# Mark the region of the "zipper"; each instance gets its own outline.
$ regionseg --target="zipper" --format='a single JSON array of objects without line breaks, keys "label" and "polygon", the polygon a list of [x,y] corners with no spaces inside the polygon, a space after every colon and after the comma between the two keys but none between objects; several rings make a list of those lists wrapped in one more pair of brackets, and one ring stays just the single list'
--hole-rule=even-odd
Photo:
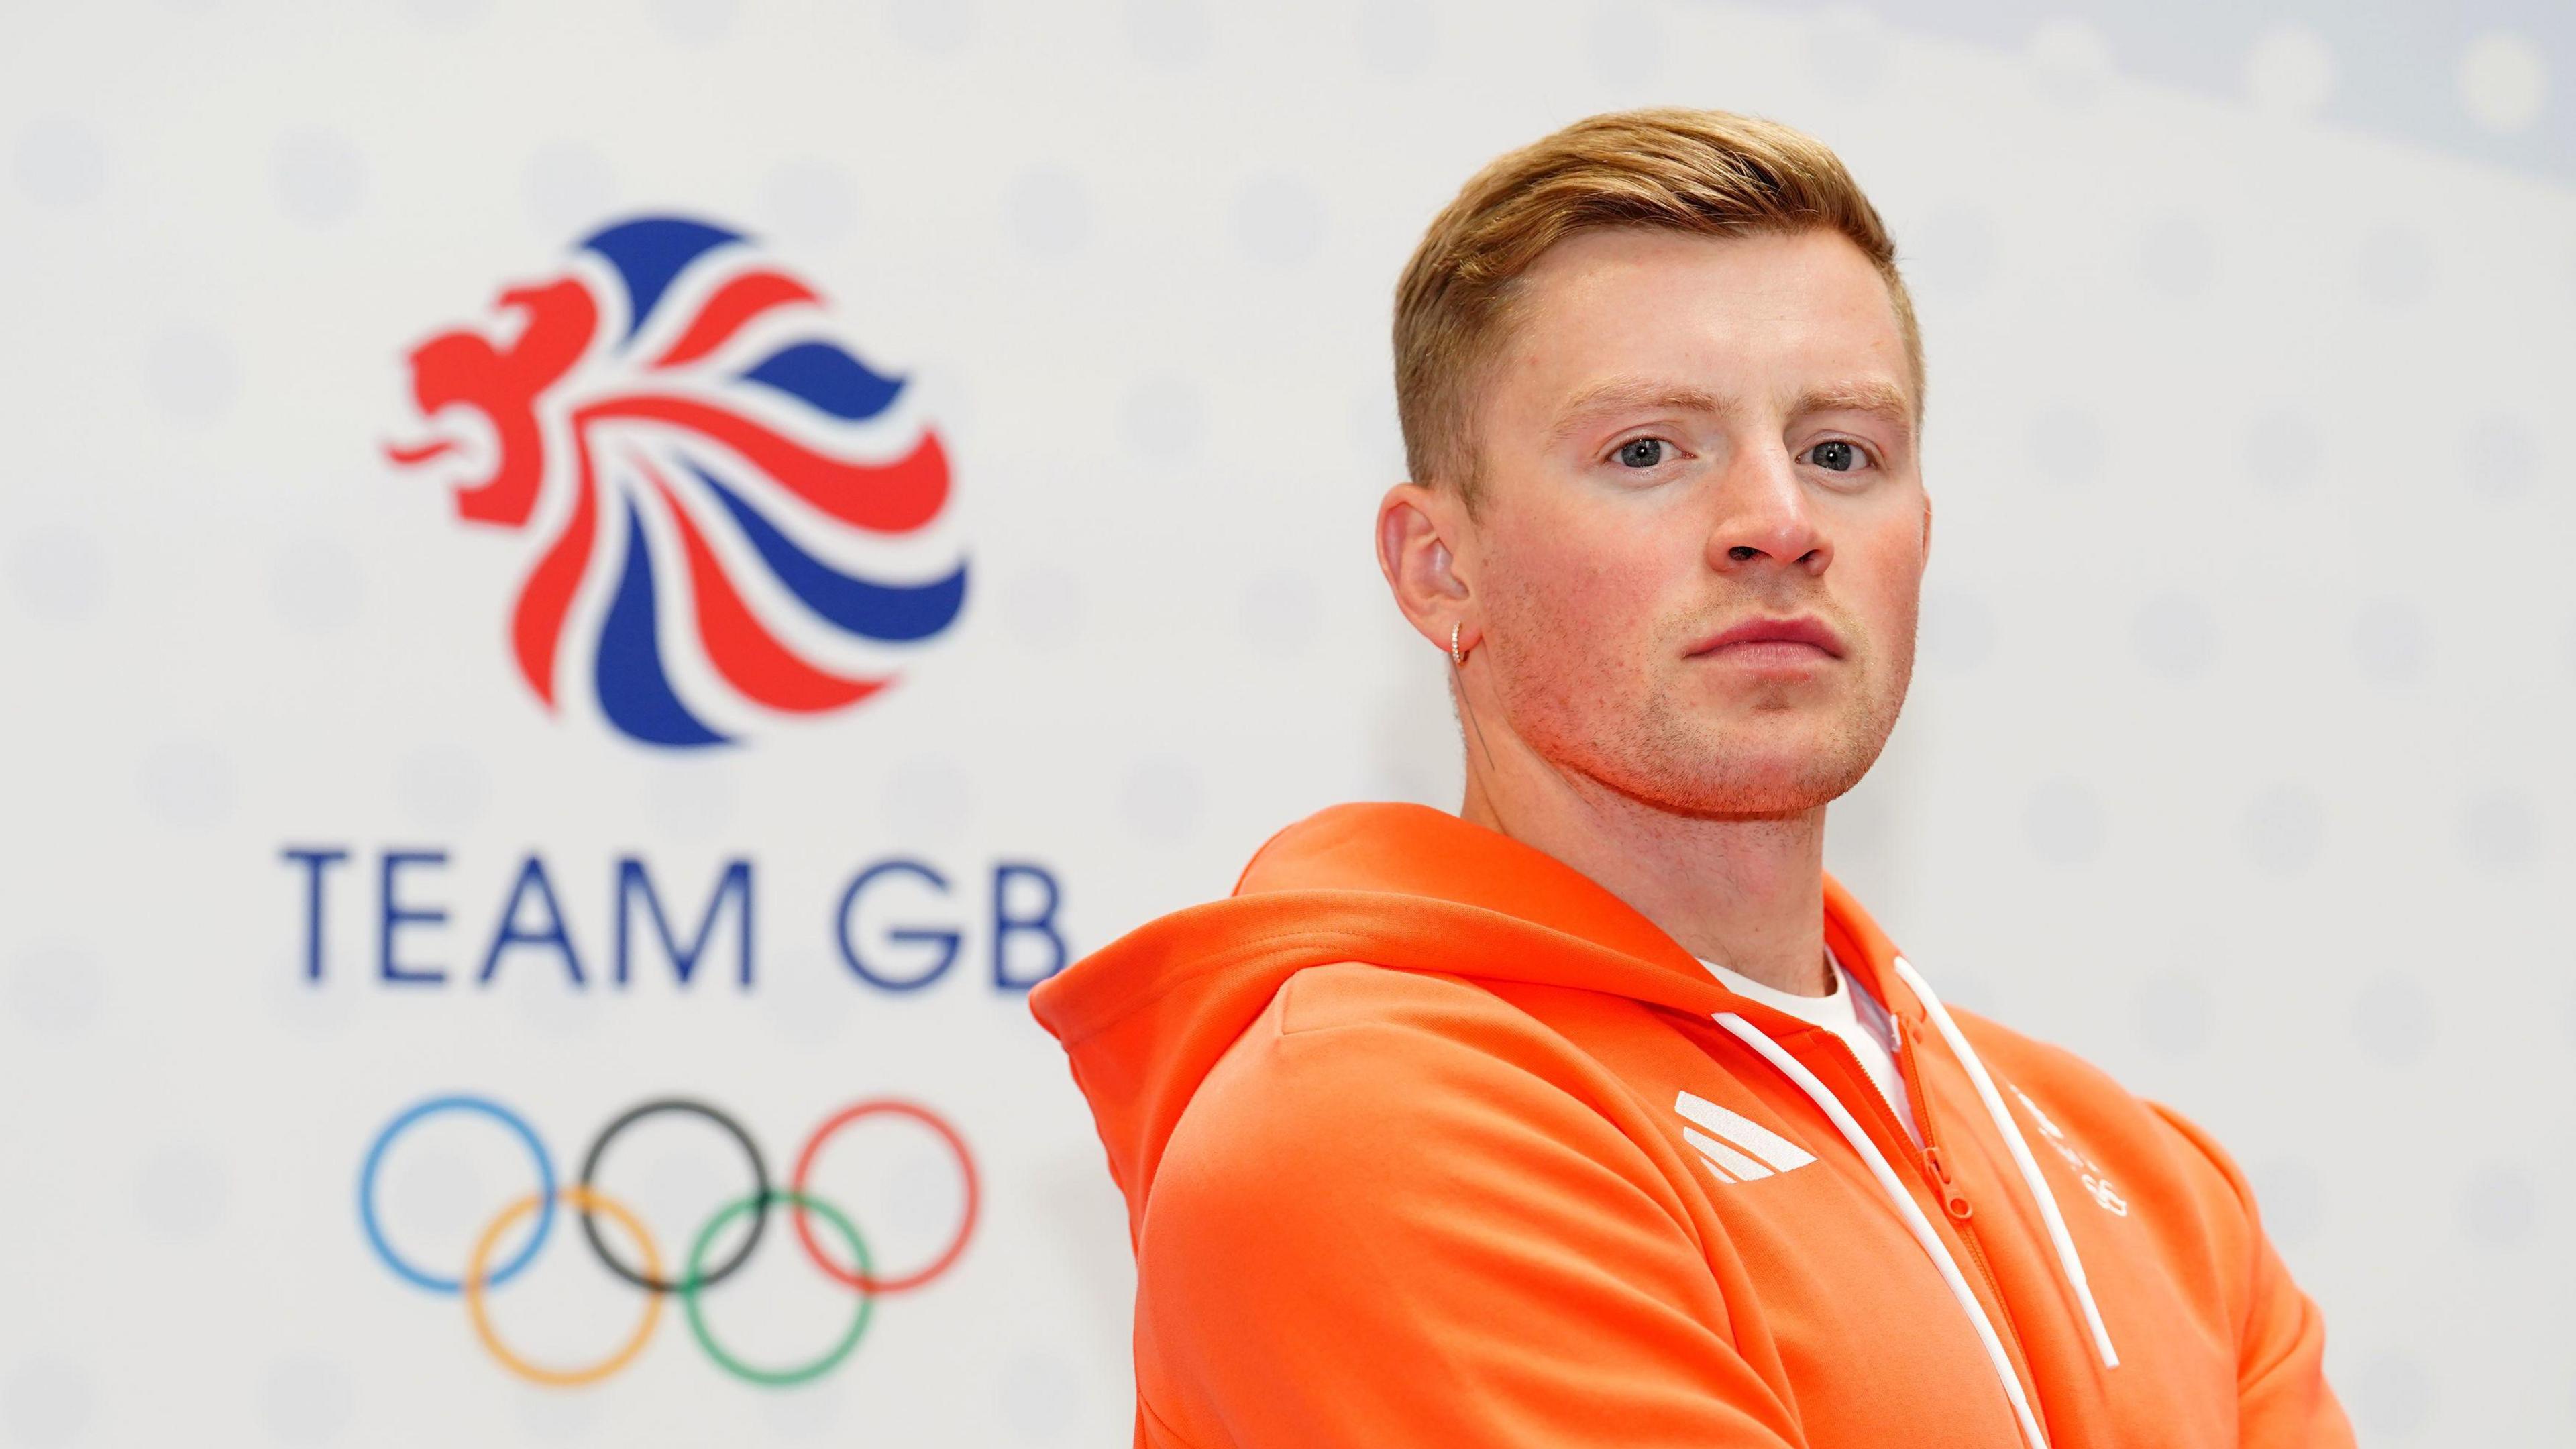
[{"label": "zipper", "polygon": [[[1916,1154],[1917,1167],[1926,1175],[1928,1185],[1940,1194],[1957,1239],[1964,1245],[1993,1302],[1998,1327],[2035,1396],[2036,1374],[1973,1224],[1973,1208],[1945,1167],[1916,1058],[1921,1029],[1891,1012],[1891,1020],[1897,1023],[1899,1073],[1906,1083],[1910,1106],[1925,1143]],[[1873,1092],[1883,1120],[1900,1128],[1892,1108],[1880,1094]],[[2038,1399],[2031,1399],[2034,1416],[2038,1410]]]},{"label": "zipper", "polygon": [[[1880,1143],[1888,1127],[1897,1124],[1892,1104],[1859,1067],[1857,1055],[1837,1038],[1852,1079],[1865,1083],[1882,1128],[1874,1134],[1855,1114],[1855,1104],[1819,1077],[1814,1068],[1740,1014],[1720,1013],[1718,1024],[1789,1078],[1834,1125],[1836,1133],[1868,1161],[1879,1186],[1894,1200],[1909,1232],[1942,1270],[1945,1284],[1978,1330],[1981,1343],[2012,1404],[2026,1449],[2046,1449],[2049,1439],[2039,1420],[2031,1365],[2012,1321],[2003,1314],[2004,1300],[1976,1237],[1957,1221],[1947,1240],[1930,1223]],[[1929,1116],[1921,1097],[1920,1078],[1901,1038],[1897,1050],[1902,1073],[1914,1086],[1915,1108],[1930,1141]],[[1950,1246],[1964,1243],[1990,1296],[1981,1301]],[[1943,1195],[1945,1216],[1952,1194],[1964,1201],[1954,1182]],[[1913,1171],[1926,1174],[1930,1166],[1918,1155]],[[1989,1314],[1985,1302],[1991,1301],[1999,1311]]]},{"label": "zipper", "polygon": [[[1944,1211],[1969,1245],[1996,1303],[2003,1303],[2001,1291],[1966,1225],[1973,1219],[1973,1206],[1945,1168],[1913,1051],[1917,1037],[1911,1025],[1892,1015],[1900,1040],[1896,1049],[1897,1064],[1923,1145],[1912,1152],[1915,1168],[1941,1200]],[[1848,1044],[1832,1032],[1824,1031],[1831,1048],[1844,1057],[1853,1077],[1866,1084],[1870,1106],[1891,1137],[1913,1138]]]}]

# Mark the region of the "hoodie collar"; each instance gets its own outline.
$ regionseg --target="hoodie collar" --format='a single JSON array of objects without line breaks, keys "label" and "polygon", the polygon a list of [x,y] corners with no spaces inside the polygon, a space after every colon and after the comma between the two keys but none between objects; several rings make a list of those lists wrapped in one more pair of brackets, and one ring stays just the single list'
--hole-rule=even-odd
[{"label": "hoodie collar", "polygon": [[[1782,1041],[1822,1028],[1730,991],[1667,934],[1597,883],[1533,847],[1434,809],[1404,803],[1335,806],[1281,831],[1256,854],[1231,896],[1164,916],[1115,941],[1034,988],[1030,1009],[1066,1049],[1137,1227],[1165,1143],[1206,1075],[1296,971],[1354,961],[1394,969],[1599,991],[1699,1017],[1735,1012]],[[1838,954],[1893,1012],[1911,1017],[1922,1010],[1890,968],[1894,951],[1836,883],[1826,880],[1825,929]]]},{"label": "hoodie collar", "polygon": [[[1270,988],[1305,966],[1357,961],[1394,968],[1598,990],[1689,1013],[1744,1012],[1790,1036],[1810,1025],[1728,989],[1664,931],[1601,885],[1537,848],[1440,810],[1401,802],[1332,806],[1279,832],[1254,854],[1229,897],[1159,918],[1085,958],[1035,989],[1031,1009],[1066,1047],[1166,997],[1248,969]],[[1831,875],[1824,880],[1824,931],[1836,954],[1895,1015],[1917,1021],[1922,1009],[1890,968],[1895,948]]]},{"label": "hoodie collar", "polygon": [[[1510,917],[1627,956],[1678,977],[1686,999],[1669,999],[1651,990],[1622,993],[1682,1009],[1701,1010],[1694,986],[1714,980],[1694,956],[1628,903],[1558,859],[1511,837],[1446,812],[1406,803],[1362,803],[1329,808],[1280,832],[1255,853],[1236,883],[1235,895],[1314,888],[1370,890],[1444,901]],[[1902,1001],[1908,1021],[1920,1018],[1920,1007],[1890,969],[1896,947],[1829,873],[1823,881],[1825,939],[1836,955],[1891,1010]],[[1707,1010],[1735,1009],[1752,1000],[1719,984],[1726,1001]],[[1480,967],[1461,974],[1496,975]]]}]

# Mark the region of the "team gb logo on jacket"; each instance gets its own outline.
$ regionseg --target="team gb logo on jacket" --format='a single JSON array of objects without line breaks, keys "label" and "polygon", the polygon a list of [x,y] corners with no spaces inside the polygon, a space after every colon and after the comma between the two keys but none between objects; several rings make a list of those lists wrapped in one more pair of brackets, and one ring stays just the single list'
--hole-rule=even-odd
[{"label": "team gb logo on jacket", "polygon": [[449,482],[458,518],[524,538],[527,560],[508,610],[508,647],[524,684],[550,712],[579,697],[617,732],[649,746],[689,749],[729,743],[778,720],[843,711],[884,690],[923,643],[946,631],[963,606],[967,568],[945,524],[952,481],[946,453],[903,378],[879,373],[842,339],[821,296],[744,235],[698,220],[658,215],[611,225],[582,241],[560,275],[501,291],[490,326],[439,332],[407,355],[418,439],[387,447],[393,462]]}]

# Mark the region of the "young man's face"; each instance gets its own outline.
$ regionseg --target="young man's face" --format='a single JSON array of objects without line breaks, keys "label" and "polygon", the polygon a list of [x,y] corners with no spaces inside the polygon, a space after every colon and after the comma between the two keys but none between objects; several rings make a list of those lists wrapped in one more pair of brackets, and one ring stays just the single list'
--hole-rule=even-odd
[{"label": "young man's face", "polygon": [[1546,758],[1663,810],[1703,816],[1786,814],[1822,805],[1856,784],[1881,751],[1908,689],[1930,516],[1915,453],[1914,385],[1888,288],[1861,250],[1834,231],[1727,240],[1640,229],[1584,232],[1552,248],[1527,275],[1519,319],[1479,404],[1482,497],[1457,561],[1474,594],[1493,686],[1514,731]]}]

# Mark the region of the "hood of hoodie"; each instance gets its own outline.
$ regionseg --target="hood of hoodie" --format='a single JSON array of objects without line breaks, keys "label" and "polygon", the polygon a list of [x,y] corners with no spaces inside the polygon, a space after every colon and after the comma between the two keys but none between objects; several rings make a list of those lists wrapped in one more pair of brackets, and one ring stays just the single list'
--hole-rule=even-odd
[{"label": "hood of hoodie", "polygon": [[[1112,1170],[1138,1222],[1167,1137],[1208,1072],[1295,972],[1311,967],[1357,961],[1393,969],[1599,991],[1690,1014],[1739,1013],[1779,1038],[1819,1029],[1727,989],[1681,945],[1618,897],[1557,859],[1509,837],[1426,806],[1381,803],[1335,806],[1286,828],[1255,853],[1230,896],[1157,919],[1075,963],[1031,993],[1032,1012],[1067,1050],[1077,1083],[1092,1105]],[[1824,887],[1825,934],[1836,955],[1900,1018],[1919,1019],[1920,1006],[1891,969],[1894,947],[1830,876]]]}]

